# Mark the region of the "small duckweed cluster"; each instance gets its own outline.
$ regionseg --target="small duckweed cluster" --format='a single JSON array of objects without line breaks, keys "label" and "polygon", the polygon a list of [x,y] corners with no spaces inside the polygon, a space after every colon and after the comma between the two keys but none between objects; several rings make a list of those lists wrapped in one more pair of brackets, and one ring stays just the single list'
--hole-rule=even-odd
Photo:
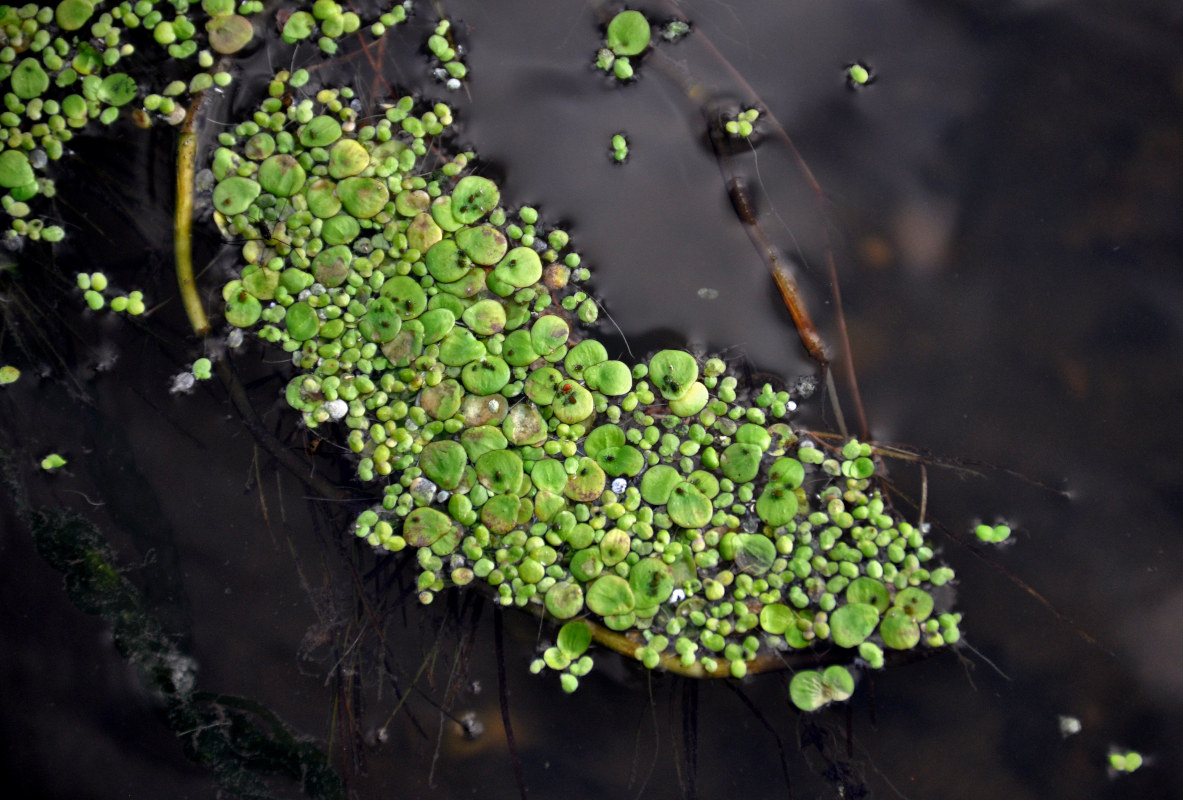
[{"label": "small duckweed cluster", "polygon": [[[157,112],[174,123],[183,118],[184,108],[175,100],[181,95],[230,82],[230,75],[214,68],[214,53],[229,54],[243,48],[253,37],[253,25],[244,15],[262,9],[262,3],[244,2],[236,14],[233,0],[205,0],[198,22],[190,21],[190,0],[125,0],[119,3],[93,0],[63,0],[45,5],[0,6],[0,88],[4,93],[4,109],[0,116],[0,189],[6,190],[0,201],[13,222],[6,236],[60,241],[63,229],[30,217],[29,201],[38,195],[54,197],[54,182],[44,174],[48,164],[61,158],[75,133],[95,120],[104,125],[112,124],[133,101],[142,100],[144,112]],[[175,80],[160,88],[161,94],[146,94],[147,89],[121,67],[142,45],[158,45],[173,61],[196,57],[200,69],[185,81]],[[141,123],[150,119],[141,110]]]},{"label": "small duckweed cluster", "polygon": [[865,87],[874,82],[875,76],[871,69],[862,62],[854,62],[846,66],[846,77],[848,86],[854,89],[860,89]]},{"label": "small duckweed cluster", "polygon": [[40,463],[41,469],[48,472],[55,471],[63,467],[67,464],[67,460],[58,453],[51,453],[43,458]]},{"label": "small duckweed cluster", "polygon": [[757,120],[759,116],[759,110],[752,108],[738,113],[734,119],[727,119],[724,123],[724,130],[730,136],[738,138],[746,138],[752,135],[754,128],[754,124]]},{"label": "small duckweed cluster", "polygon": [[[363,19],[352,10],[347,10],[335,0],[314,0],[310,8],[292,11],[283,22],[280,34],[283,41],[289,44],[314,40],[321,51],[329,56],[338,53],[340,38],[356,33],[363,25]],[[410,3],[406,2],[394,4],[370,26],[371,35],[375,38],[383,36],[388,29],[405,21]]]},{"label": "small duckweed cluster", "polygon": [[596,67],[615,76],[619,81],[627,81],[635,77],[631,58],[641,55],[650,46],[651,30],[649,22],[641,12],[633,10],[627,10],[617,14],[608,24],[605,36],[605,46],[598,51],[595,63]]},{"label": "small duckweed cluster", "polygon": [[984,524],[980,524],[975,527],[974,532],[976,537],[983,542],[993,544],[1001,543],[1009,539],[1012,531],[1008,525],[1004,524],[990,525]]},{"label": "small duckweed cluster", "polygon": [[832,702],[840,702],[846,700],[853,694],[855,682],[849,670],[839,665],[832,665],[822,671],[804,670],[795,673],[790,682],[789,692],[791,701],[799,708],[808,711],[816,710]]},{"label": "small duckweed cluster", "polygon": [[445,83],[447,88],[454,91],[460,89],[463,81],[467,76],[467,66],[460,61],[458,51],[451,39],[451,23],[446,19],[442,19],[437,25],[433,33],[428,39],[428,49],[438,61],[440,66],[433,71],[434,76]]},{"label": "small duckweed cluster", "polygon": [[[852,440],[838,448],[798,432],[789,422],[795,405],[788,392],[742,385],[722,361],[668,348],[635,365],[616,359],[591,335],[599,307],[580,285],[590,276],[563,230],[544,228],[534,207],[506,211],[495,183],[471,172],[473,154],[428,158],[428,143],[452,122],[449,108],[441,103],[415,117],[411,98],[402,98],[372,122],[355,119],[348,88],[301,99],[292,76],[282,72],[255,117],[225,134],[213,158],[215,215],[227,236],[244,241],[242,274],[223,288],[226,320],[287,351],[299,373],[287,384],[286,399],[311,429],[332,423],[342,428],[361,480],[383,484],[382,502],[358,515],[355,534],[378,549],[417,551],[419,598],[426,603],[448,586],[482,585],[502,604],[541,609],[565,626],[533,667],[556,669],[569,691],[592,666],[586,652],[594,631],[615,631],[625,650],[650,668],[669,667],[691,674],[743,677],[752,661],[818,645],[843,648],[877,668],[887,651],[957,642],[959,614],[937,612],[932,590],[954,577],[938,563],[923,531],[893,516],[872,481],[876,469],[872,447]],[[823,674],[826,697],[839,700],[847,682],[836,672]]]},{"label": "small duckweed cluster", "polygon": [[1134,772],[1142,767],[1145,761],[1143,756],[1137,751],[1127,749],[1115,748],[1109,753],[1107,760],[1108,766],[1114,775]]},{"label": "small duckweed cluster", "polygon": [[[634,60],[641,56],[650,48],[653,31],[649,21],[641,12],[634,10],[625,10],[614,16],[607,25],[603,46],[597,51],[594,63],[596,68],[605,72],[621,82],[628,82],[635,77]],[[660,39],[669,42],[678,41],[692,30],[686,21],[675,19],[660,28]]]},{"label": "small duckweed cluster", "polygon": [[629,155],[629,148],[628,141],[624,133],[618,133],[613,135],[611,140],[612,158],[617,163],[622,163],[626,161]]},{"label": "small duckweed cluster", "polygon": [[682,20],[671,20],[661,29],[661,35],[664,40],[670,42],[675,42],[690,33],[691,29],[690,24]]},{"label": "small duckweed cluster", "polygon": [[[77,288],[81,290],[84,301],[91,310],[98,311],[108,306],[108,299],[106,295],[109,285],[107,277],[101,271],[92,273],[79,273],[76,278]],[[133,316],[139,316],[146,311],[143,293],[137,289],[126,294],[114,296],[109,301],[110,310],[120,313],[125,312]]]},{"label": "small duckweed cluster", "polygon": [[[63,229],[35,217],[29,202],[39,195],[51,199],[57,192],[47,172],[48,165],[61,159],[74,137],[94,121],[110,126],[129,108],[137,125],[150,125],[154,116],[177,126],[184,120],[190,96],[216,86],[227,86],[232,78],[219,59],[239,53],[255,39],[255,17],[265,10],[262,0],[134,0],[61,0],[53,4],[0,5],[0,90],[5,98],[0,120],[0,205],[13,221],[4,237],[14,247],[24,238],[57,242],[64,237]],[[339,39],[358,30],[362,20],[333,0],[316,0],[287,17],[280,35],[289,44],[317,35],[320,48],[327,53],[335,53]],[[166,57],[163,68],[125,67],[145,49],[158,48]],[[406,18],[406,7],[396,4],[371,27],[375,37]]]}]

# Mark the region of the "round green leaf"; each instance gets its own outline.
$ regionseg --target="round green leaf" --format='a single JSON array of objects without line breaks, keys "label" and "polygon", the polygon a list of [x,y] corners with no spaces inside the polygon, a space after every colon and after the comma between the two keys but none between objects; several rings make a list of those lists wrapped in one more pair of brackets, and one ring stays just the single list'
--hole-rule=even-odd
[{"label": "round green leaf", "polygon": [[211,17],[206,23],[206,28],[211,49],[220,54],[233,54],[244,48],[253,38],[254,31],[251,21],[243,16],[236,14]]},{"label": "round green leaf", "polygon": [[592,612],[604,617],[624,614],[632,611],[635,606],[635,599],[629,584],[625,579],[613,574],[598,577],[589,587],[586,594],[586,605]]},{"label": "round green leaf", "polygon": [[94,3],[90,0],[63,0],[58,5],[55,11],[55,18],[59,26],[66,31],[73,31],[81,29],[92,15],[94,10]]},{"label": "round green leaf", "polygon": [[848,603],[841,606],[830,615],[829,621],[831,637],[839,647],[850,648],[856,647],[872,633],[879,621],[879,614],[874,606],[862,603]]},{"label": "round green leaf", "polygon": [[641,12],[634,10],[626,10],[618,14],[610,21],[607,29],[606,42],[608,47],[615,55],[628,57],[638,55],[648,47],[651,34],[650,26],[646,18]]},{"label": "round green leaf", "polygon": [[389,190],[384,182],[371,177],[347,177],[337,185],[337,194],[347,212],[361,219],[370,219],[382,211],[389,199]]},{"label": "round green leaf", "polygon": [[[545,604],[548,612],[558,619],[569,619],[577,615],[583,608],[583,591],[579,583],[564,581],[553,585],[545,594]],[[557,645],[561,652],[569,659],[577,658],[585,652],[591,642],[591,629],[584,621],[568,622],[561,628],[558,636]]]},{"label": "round green leaf", "polygon": [[424,507],[413,510],[407,517],[403,525],[402,535],[408,544],[417,547],[427,547],[433,544],[451,530],[454,524],[452,519],[438,510]]},{"label": "round green leaf", "polygon": [[455,220],[463,225],[472,225],[495,208],[500,199],[498,187],[491,181],[483,177],[470,175],[463,178],[456,184],[452,194],[452,215]]},{"label": "round green leaf", "polygon": [[26,185],[35,181],[35,176],[27,155],[21,150],[4,149],[0,154],[0,187],[10,189]]},{"label": "round green leaf", "polygon": [[49,77],[36,59],[30,57],[22,60],[12,71],[9,77],[11,91],[22,100],[29,100],[41,96],[49,86]]},{"label": "round green leaf", "polygon": [[538,254],[532,249],[525,247],[516,247],[509,251],[494,269],[492,275],[496,278],[516,288],[523,288],[534,285],[542,277],[542,265]]},{"label": "round green leaf", "polygon": [[303,187],[306,177],[305,170],[300,165],[295,158],[287,154],[277,154],[266,159],[259,165],[258,180],[264,191],[279,197],[289,197],[295,194]]},{"label": "round green leaf", "polygon": [[450,491],[456,489],[464,475],[468,460],[464,449],[458,442],[451,440],[432,441],[425,446],[419,458],[419,465],[425,475],[441,488]]},{"label": "round green leaf", "polygon": [[651,382],[668,401],[680,398],[698,378],[698,366],[693,356],[683,351],[663,350],[652,356],[649,367],[649,377]]},{"label": "round green leaf", "polygon": [[314,337],[319,329],[319,318],[315,309],[306,302],[301,301],[294,303],[288,307],[285,316],[285,325],[291,338],[297,341],[305,341]]},{"label": "round green leaf", "polygon": [[650,557],[642,559],[632,566],[629,575],[629,584],[634,596],[637,608],[651,608],[664,602],[671,596],[674,586],[674,580],[672,568],[659,558]]}]

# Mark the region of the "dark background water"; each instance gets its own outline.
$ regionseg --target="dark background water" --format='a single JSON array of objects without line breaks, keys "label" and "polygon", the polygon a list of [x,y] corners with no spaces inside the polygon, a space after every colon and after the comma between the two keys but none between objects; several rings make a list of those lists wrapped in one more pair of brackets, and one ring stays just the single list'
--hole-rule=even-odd
[{"label": "dark background water", "polygon": [[[833,243],[856,369],[873,438],[1004,466],[1072,494],[1070,500],[995,470],[972,476],[929,467],[929,514],[962,537],[978,519],[1011,521],[1016,543],[978,555],[949,538],[943,554],[957,568],[965,645],[933,659],[865,677],[849,707],[804,720],[786,701],[782,676],[757,677],[741,684],[750,706],[722,682],[696,684],[644,672],[607,653],[574,697],[525,668],[551,632],[525,616],[505,615],[509,704],[526,782],[535,797],[679,797],[687,791],[685,709],[696,702],[698,797],[786,797],[782,748],[795,797],[833,796],[835,782],[811,744],[820,732],[879,798],[1180,797],[1183,730],[1183,465],[1181,433],[1183,306],[1183,9],[1178,4],[1113,2],[749,2],[680,3],[697,32],[659,50],[675,66],[670,74],[650,55],[635,86],[613,87],[587,66],[601,36],[594,12],[582,3],[449,3],[445,8],[468,46],[469,96],[452,94],[464,141],[476,148],[510,204],[529,203],[569,227],[607,310],[634,353],[682,340],[783,376],[810,370],[765,268],[732,209],[696,103],[673,76],[683,70],[721,105],[746,99],[737,79],[703,44],[708,39],[784,125],[826,194],[821,204],[791,157],[771,138],[735,161],[772,239],[801,265],[801,280],[826,336],[837,341],[823,257],[827,231]],[[399,583],[353,547],[340,533],[355,506],[318,499],[258,448],[219,384],[179,398],[168,393],[169,378],[198,355],[170,287],[170,136],[125,133],[126,154],[78,168],[62,190],[95,245],[58,265],[64,274],[99,268],[164,305],[138,328],[106,315],[79,315],[77,298],[38,307],[75,332],[52,340],[19,384],[0,390],[7,444],[19,443],[34,499],[79,508],[112,537],[132,577],[199,664],[200,686],[264,702],[296,729],[325,742],[359,797],[518,797],[498,710],[492,611],[473,620],[460,597],[396,605]],[[213,796],[210,776],[187,761],[98,621],[75,610],[7,507],[3,521],[0,638],[1,772],[23,795],[51,797]],[[278,399],[277,356],[250,344],[230,358],[264,422],[320,477],[345,480],[329,441],[307,456]],[[1143,771],[1111,780],[1104,769],[1109,746],[1134,747],[1151,757]],[[414,52],[389,68],[392,81],[444,96]],[[879,76],[865,91],[847,91],[842,66],[860,58]],[[357,597],[386,597],[384,639],[379,640]],[[38,476],[35,459],[54,449],[71,459],[65,475]],[[620,130],[630,137],[630,162],[612,166],[608,140]],[[472,711],[485,733],[469,742],[450,719]],[[891,474],[915,496],[919,471],[901,464]],[[1082,733],[1062,739],[1059,714],[1079,717]],[[225,264],[204,276],[213,309]],[[431,664],[400,708],[393,685],[407,692],[425,659]],[[116,178],[123,191],[113,200],[93,187]],[[429,19],[393,41],[420,42]],[[638,6],[659,19],[672,13],[657,3]],[[1062,612],[1052,614],[1020,581]]]}]

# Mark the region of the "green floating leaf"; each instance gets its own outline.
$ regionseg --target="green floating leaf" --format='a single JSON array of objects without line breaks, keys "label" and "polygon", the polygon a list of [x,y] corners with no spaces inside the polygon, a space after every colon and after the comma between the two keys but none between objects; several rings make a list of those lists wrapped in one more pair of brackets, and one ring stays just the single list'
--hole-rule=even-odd
[{"label": "green floating leaf", "polygon": [[873,605],[862,603],[847,603],[834,611],[829,618],[831,637],[839,647],[852,648],[864,641],[874,630],[879,621],[879,613]]},{"label": "green floating leaf", "polygon": [[581,620],[566,623],[560,628],[556,642],[557,647],[570,659],[577,659],[586,652],[592,640],[592,632],[589,624]]},{"label": "green floating leaf", "polygon": [[296,341],[306,341],[313,338],[318,331],[320,322],[316,310],[306,302],[295,302],[287,308],[285,315],[285,326],[291,338]]},{"label": "green floating leaf", "polygon": [[452,440],[432,441],[424,447],[419,459],[419,465],[425,475],[441,488],[450,491],[456,489],[464,476],[468,461],[467,455],[462,445]]},{"label": "green floating leaf", "polygon": [[454,524],[452,519],[440,511],[430,508],[418,508],[410,513],[403,524],[402,535],[408,544],[417,547],[429,547],[451,530]]},{"label": "green floating leaf", "polygon": [[98,95],[99,100],[111,106],[122,106],[134,100],[138,92],[138,87],[134,79],[126,73],[113,73],[103,78]]},{"label": "green floating leaf", "polygon": [[233,54],[243,49],[253,38],[254,33],[253,26],[250,20],[243,16],[235,14],[215,16],[207,21],[206,26],[211,49],[221,54]]},{"label": "green floating leaf", "polygon": [[790,626],[795,626],[796,616],[792,609],[782,603],[772,603],[762,606],[759,617],[760,626],[765,632],[776,635],[783,635]]},{"label": "green floating leaf", "polygon": [[870,577],[863,576],[855,579],[847,586],[845,596],[848,603],[863,604],[868,604],[874,607],[877,612],[881,614],[887,610],[891,603],[888,591],[885,585],[880,581]]},{"label": "green floating leaf", "polygon": [[92,15],[94,10],[94,2],[90,0],[63,0],[58,5],[55,11],[55,18],[59,26],[66,31],[72,31],[80,29],[89,19]]},{"label": "green floating leaf", "polygon": [[635,598],[637,608],[651,608],[665,602],[670,596],[674,588],[673,570],[662,559],[650,557],[642,559],[630,569],[629,584]]},{"label": "green floating leaf", "polygon": [[842,701],[848,699],[854,691],[854,678],[845,667],[835,665],[827,668],[822,674],[812,669],[796,673],[790,683],[790,699],[800,710],[813,711],[834,701]]},{"label": "green floating leaf", "polygon": [[567,482],[564,488],[564,493],[567,498],[576,502],[592,502],[598,499],[603,492],[606,481],[606,476],[602,468],[592,459],[585,456],[579,459],[574,473],[568,476]]},{"label": "green floating leaf", "polygon": [[538,282],[542,275],[542,265],[538,254],[532,249],[525,247],[516,247],[509,251],[494,269],[492,276],[516,288],[524,288],[533,285]]},{"label": "green floating leaf", "polygon": [[389,190],[384,182],[372,177],[347,177],[337,185],[337,194],[347,212],[360,219],[370,219],[382,211],[389,199]]},{"label": "green floating leaf", "polygon": [[476,473],[482,485],[498,494],[508,494],[517,490],[522,481],[523,465],[521,458],[513,450],[500,449],[488,452],[480,456],[475,462]]},{"label": "green floating leaf", "polygon": [[711,501],[688,481],[683,481],[675,486],[668,501],[667,508],[670,518],[674,523],[684,528],[700,528],[708,524],[714,511]]},{"label": "green floating leaf", "polygon": [[241,281],[232,281],[223,288],[223,297],[226,303],[224,313],[227,322],[235,327],[248,328],[254,325],[260,318],[262,311],[262,306],[258,298],[249,292]]},{"label": "green floating leaf", "polygon": [[284,25],[281,35],[285,42],[292,44],[299,40],[305,39],[311,36],[316,24],[315,18],[309,13],[305,11],[297,11],[290,16]]},{"label": "green floating leaf", "polygon": [[651,34],[650,24],[641,12],[633,10],[626,10],[616,15],[610,22],[607,29],[606,44],[616,56],[634,56],[640,54],[648,47]]},{"label": "green floating leaf", "polygon": [[301,144],[307,148],[318,147],[326,147],[340,139],[343,130],[337,119],[327,115],[317,115],[299,129],[299,139]]},{"label": "green floating leaf", "polygon": [[649,364],[649,376],[652,383],[667,400],[674,400],[681,397],[698,378],[698,366],[693,356],[684,351],[662,350],[654,355]]},{"label": "green floating leaf", "polygon": [[464,227],[457,231],[455,237],[455,243],[474,263],[484,266],[490,266],[498,263],[506,255],[508,244],[506,236],[496,228],[486,225],[477,227]]},{"label": "green floating leaf", "polygon": [[[553,585],[545,594],[545,604],[548,612],[558,619],[570,619],[582,611],[584,603],[583,590],[577,582],[564,581]],[[557,645],[559,649],[567,659],[577,658],[585,652],[591,642],[591,629],[584,621],[568,622],[560,629]]]},{"label": "green floating leaf", "polygon": [[478,221],[495,208],[500,199],[499,190],[493,182],[483,177],[470,175],[463,178],[456,184],[452,196],[452,215],[455,220],[463,225],[470,225]]},{"label": "green floating leaf", "polygon": [[215,186],[212,197],[214,208],[221,213],[229,217],[246,212],[261,192],[260,184],[249,178],[234,175],[224,179]]},{"label": "green floating leaf", "polygon": [[306,177],[305,170],[300,165],[295,158],[287,154],[278,154],[268,158],[260,164],[258,172],[258,180],[263,190],[278,197],[289,197],[295,194],[303,187]]},{"label": "green floating leaf", "polygon": [[673,467],[663,464],[658,464],[648,469],[642,478],[640,492],[643,500],[650,505],[663,505],[668,502],[675,486],[681,483],[683,479],[680,473]]},{"label": "green floating leaf", "polygon": [[370,164],[370,155],[363,144],[355,138],[338,139],[329,152],[329,160],[328,171],[331,178],[339,179],[354,176],[363,172]]},{"label": "green floating leaf", "polygon": [[7,149],[0,153],[0,187],[10,189],[26,185],[35,181],[35,176],[27,155],[23,151]]},{"label": "green floating leaf", "polygon": [[22,100],[30,100],[39,96],[46,91],[49,85],[49,78],[39,62],[33,58],[24,58],[13,70],[9,79],[12,92]]},{"label": "green floating leaf", "polygon": [[618,616],[632,611],[635,606],[635,598],[628,582],[619,576],[610,574],[601,576],[589,585],[586,595],[586,604],[591,611],[603,617]]},{"label": "green floating leaf", "polygon": [[40,463],[41,468],[46,471],[50,471],[58,469],[66,465],[67,461],[60,454],[52,453],[43,458]]},{"label": "green floating leaf", "polygon": [[915,647],[920,639],[920,630],[918,625],[902,608],[892,607],[887,611],[879,625],[879,633],[887,647],[899,650],[906,650]]},{"label": "green floating leaf", "polygon": [[933,598],[928,592],[916,587],[908,587],[897,593],[894,602],[894,606],[903,610],[909,617],[917,622],[923,622],[931,615],[934,604]]},{"label": "green floating leaf", "polygon": [[776,546],[770,538],[761,534],[750,534],[744,533],[738,535],[739,548],[735,556],[736,564],[742,572],[751,575],[764,575],[770,570],[778,555],[776,550]]},{"label": "green floating leaf", "polygon": [[777,527],[788,524],[795,517],[798,510],[798,500],[795,492],[786,485],[774,483],[768,483],[765,487],[756,503],[756,511],[761,520],[770,526]]}]

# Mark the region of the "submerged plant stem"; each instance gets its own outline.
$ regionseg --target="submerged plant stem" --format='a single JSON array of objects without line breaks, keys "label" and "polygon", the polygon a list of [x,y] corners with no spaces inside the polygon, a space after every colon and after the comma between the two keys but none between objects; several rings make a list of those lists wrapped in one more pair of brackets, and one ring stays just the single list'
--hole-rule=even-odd
[{"label": "submerged plant stem", "polygon": [[202,98],[198,98],[190,108],[182,127],[178,143],[174,229],[174,251],[178,286],[185,310],[194,332],[202,337],[208,334],[211,327],[198,294],[193,274],[191,245],[192,241],[192,213],[197,140],[195,129]]}]

